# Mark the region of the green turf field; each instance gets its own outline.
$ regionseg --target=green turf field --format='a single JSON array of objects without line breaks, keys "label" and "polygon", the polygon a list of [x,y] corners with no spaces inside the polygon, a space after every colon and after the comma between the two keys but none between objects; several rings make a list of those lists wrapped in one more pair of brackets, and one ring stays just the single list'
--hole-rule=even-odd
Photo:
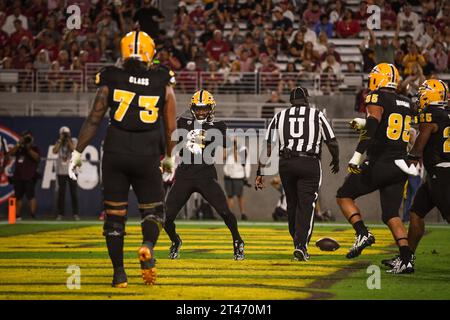
[{"label": "green turf field", "polygon": [[[116,289],[110,287],[112,272],[103,237],[101,224],[93,222],[75,223],[40,223],[0,225],[0,299],[450,299],[450,228],[431,225],[417,252],[416,273],[411,275],[390,275],[381,270],[381,289],[368,290],[367,285],[367,267],[372,264],[379,265],[380,260],[392,256],[396,251],[388,228],[372,227],[377,242],[373,247],[366,249],[361,257],[348,261],[344,255],[353,242],[353,230],[345,225],[321,225],[316,227],[310,246],[311,259],[308,263],[292,261],[291,241],[285,225],[265,223],[258,224],[240,223],[241,233],[246,243],[246,261],[233,261],[231,237],[222,223],[180,223],[178,230],[184,241],[179,261],[167,259],[169,240],[163,231],[156,249],[158,273],[157,285],[150,287],[142,285],[136,252],[141,240],[140,228],[136,223],[127,225],[127,236],[125,240],[125,262],[129,283],[128,289]],[[333,237],[340,242],[342,248],[332,253],[320,252],[314,245],[315,240],[324,236]],[[66,272],[69,265],[79,266],[81,273],[81,289],[67,289],[66,282],[70,275]]]}]

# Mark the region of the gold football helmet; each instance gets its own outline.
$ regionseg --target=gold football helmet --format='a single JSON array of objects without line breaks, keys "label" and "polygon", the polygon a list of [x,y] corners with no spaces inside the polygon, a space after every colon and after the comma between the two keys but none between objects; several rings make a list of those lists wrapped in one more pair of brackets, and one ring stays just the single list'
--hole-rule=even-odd
[{"label": "gold football helmet", "polygon": [[441,106],[446,106],[448,102],[448,86],[444,81],[435,79],[430,79],[423,82],[419,88],[417,95],[419,106],[419,112],[425,108],[430,105]]},{"label": "gold football helmet", "polygon": [[155,44],[153,40],[147,33],[140,31],[132,31],[127,34],[122,38],[121,43],[121,51],[122,59],[124,60],[128,58],[135,58],[141,61],[151,63],[155,54]]},{"label": "gold football helmet", "polygon": [[384,63],[380,63],[373,68],[369,75],[369,90],[376,90],[382,88],[388,88],[397,89],[398,84],[400,79],[399,73],[396,67],[392,64]]},{"label": "gold football helmet", "polygon": [[205,90],[200,90],[195,92],[191,100],[190,110],[194,118],[201,123],[204,123],[205,121],[210,122],[213,120],[216,103],[212,94]]}]

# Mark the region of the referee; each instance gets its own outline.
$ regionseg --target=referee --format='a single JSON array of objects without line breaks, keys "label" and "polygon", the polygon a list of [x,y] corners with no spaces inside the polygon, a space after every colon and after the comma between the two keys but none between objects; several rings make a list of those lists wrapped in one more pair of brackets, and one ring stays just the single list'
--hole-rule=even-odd
[{"label": "referee", "polygon": [[[270,157],[272,143],[279,139],[279,172],[286,195],[289,231],[293,239],[295,249],[293,254],[296,260],[305,261],[309,260],[309,255],[307,251],[307,246],[311,237],[313,225],[314,210],[322,177],[322,172],[320,160],[322,140],[325,142],[332,156],[331,170],[335,175],[339,170],[339,149],[335,135],[330,125],[322,112],[309,106],[308,92],[306,88],[298,87],[291,91],[290,97],[291,107],[283,110],[274,116],[269,125],[265,139],[267,143],[266,156]],[[257,173],[255,188],[260,189],[264,188],[263,174],[264,166],[262,153],[260,158]]]}]

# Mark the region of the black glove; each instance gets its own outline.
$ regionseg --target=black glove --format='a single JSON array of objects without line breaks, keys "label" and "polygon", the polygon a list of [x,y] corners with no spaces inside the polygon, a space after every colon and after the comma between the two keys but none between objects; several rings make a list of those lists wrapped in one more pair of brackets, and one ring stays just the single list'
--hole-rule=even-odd
[{"label": "black glove", "polygon": [[339,159],[333,159],[330,164],[331,170],[333,174],[335,174],[339,172]]}]

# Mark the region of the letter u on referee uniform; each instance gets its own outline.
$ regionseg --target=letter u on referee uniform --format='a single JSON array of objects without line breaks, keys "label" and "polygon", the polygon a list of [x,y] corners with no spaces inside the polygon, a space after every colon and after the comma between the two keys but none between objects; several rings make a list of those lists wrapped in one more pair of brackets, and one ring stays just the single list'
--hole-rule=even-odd
[{"label": "letter u on referee uniform", "polygon": [[[310,260],[307,250],[313,229],[314,211],[322,178],[321,157],[322,140],[326,144],[332,156],[331,171],[336,174],[339,170],[339,147],[334,133],[330,124],[322,112],[317,109],[310,107],[307,88],[297,87],[291,91],[290,98],[291,106],[277,113],[270,122],[265,138],[267,142],[267,150],[262,151],[270,155],[272,146],[278,139],[279,145],[279,173],[286,196],[288,217],[289,231],[293,239],[294,249],[293,253],[296,260],[305,261]],[[264,187],[264,164],[263,158],[267,158],[265,154],[261,154],[258,167],[255,186],[258,190]]]}]

